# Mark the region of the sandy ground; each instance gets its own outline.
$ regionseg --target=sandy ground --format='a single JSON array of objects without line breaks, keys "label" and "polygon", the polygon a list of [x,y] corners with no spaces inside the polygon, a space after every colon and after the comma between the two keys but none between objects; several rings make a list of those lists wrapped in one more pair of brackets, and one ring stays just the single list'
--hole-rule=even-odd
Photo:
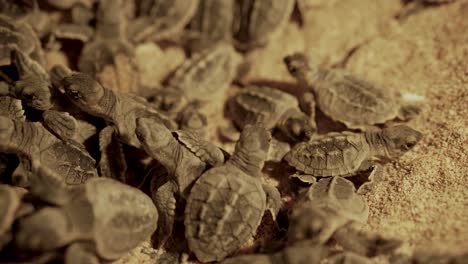
[{"label": "sandy ground", "polygon": [[[387,236],[401,239],[406,242],[402,250],[408,252],[415,250],[457,254],[468,253],[468,170],[468,66],[468,0],[459,0],[454,3],[425,10],[400,22],[393,18],[403,8],[399,0],[311,0],[301,2],[305,8],[302,27],[293,21],[264,48],[251,52],[248,56],[253,66],[247,79],[254,81],[270,81],[295,83],[287,73],[282,62],[283,56],[295,51],[303,51],[314,61],[322,65],[343,67],[398,93],[408,93],[423,97],[423,112],[408,124],[423,132],[425,137],[415,149],[400,159],[384,167],[384,179],[367,196],[370,208],[370,213],[368,229]],[[148,45],[140,47],[140,64],[146,74],[142,77],[147,84],[159,82],[168,70],[175,68],[174,61],[182,61],[183,54],[174,50],[164,53],[155,46]],[[154,251],[145,243],[119,262],[122,263],[136,263],[153,262]],[[165,65],[164,70],[153,61],[151,65],[145,64],[144,59],[149,54],[158,54],[160,65]]]}]

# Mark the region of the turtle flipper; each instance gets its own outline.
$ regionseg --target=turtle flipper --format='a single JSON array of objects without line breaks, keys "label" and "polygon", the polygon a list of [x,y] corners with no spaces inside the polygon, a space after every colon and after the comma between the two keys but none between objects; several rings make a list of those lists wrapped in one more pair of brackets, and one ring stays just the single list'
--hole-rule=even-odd
[{"label": "turtle flipper", "polygon": [[[383,174],[383,169],[381,165],[375,164],[370,167],[370,173],[368,168],[367,172],[363,172],[366,178],[364,182],[360,183],[360,185],[356,187],[356,193],[362,195],[366,194],[366,193],[370,192],[375,185],[382,180]],[[360,179],[357,177],[353,177],[352,179],[353,183],[357,184],[356,183],[355,179]]]},{"label": "turtle flipper", "polygon": [[45,202],[56,205],[63,205],[67,203],[71,198],[70,191],[70,187],[66,186],[62,179],[46,167],[41,165],[38,161],[32,160],[32,176],[30,179],[30,193]]},{"label": "turtle flipper", "polygon": [[271,186],[267,184],[263,184],[263,189],[265,192],[267,200],[267,205],[266,209],[270,212],[273,218],[273,220],[276,220],[277,215],[282,206],[282,202],[280,193],[276,187]]},{"label": "turtle flipper", "polygon": [[47,110],[43,112],[43,117],[44,125],[56,135],[63,140],[66,141],[70,140],[74,138],[77,132],[77,127],[78,125],[76,119],[67,112],[62,112],[54,110]]},{"label": "turtle flipper", "polygon": [[353,224],[349,224],[339,229],[333,234],[333,239],[339,243],[343,248],[364,256],[372,257],[380,255],[392,254],[402,244],[401,240],[392,239],[388,239],[384,238],[377,234],[371,234],[360,231],[355,228]]},{"label": "turtle flipper", "polygon": [[171,181],[167,181],[161,184],[161,179],[153,178],[151,183],[152,197],[157,209],[159,214],[158,223],[158,246],[162,248],[172,232],[175,217],[176,203],[175,193],[177,192],[177,187],[175,183]]},{"label": "turtle flipper", "polygon": [[116,130],[114,126],[108,126],[102,130],[99,135],[99,146],[101,154],[101,158],[99,162],[99,165],[101,176],[106,177],[110,177],[114,179],[118,180],[122,182],[126,182],[126,175],[127,167],[121,143],[118,139]]},{"label": "turtle flipper", "polygon": [[91,244],[85,243],[76,242],[67,247],[67,248],[65,252],[65,263],[70,264],[78,264],[82,263],[95,264],[99,264],[100,262],[95,253],[93,249]]}]

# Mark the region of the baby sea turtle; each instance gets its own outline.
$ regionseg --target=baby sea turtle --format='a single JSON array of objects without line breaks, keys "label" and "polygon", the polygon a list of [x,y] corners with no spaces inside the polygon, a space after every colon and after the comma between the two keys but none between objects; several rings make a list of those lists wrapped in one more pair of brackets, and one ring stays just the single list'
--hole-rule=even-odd
[{"label": "baby sea turtle", "polygon": [[133,95],[125,94],[105,88],[87,74],[79,73],[72,73],[61,80],[63,88],[68,99],[83,111],[92,115],[100,117],[115,125],[120,138],[123,143],[136,147],[140,147],[140,143],[135,134],[136,122],[137,118],[143,116],[150,116],[159,122],[162,122],[173,129],[176,125],[170,120],[148,104],[145,99]]},{"label": "baby sea turtle", "polygon": [[181,65],[176,71],[166,87],[163,88],[153,96],[152,104],[157,108],[177,120],[181,127],[190,128],[205,127],[207,122],[205,116],[210,114],[207,109],[196,110],[205,106],[209,106],[210,113],[221,107],[220,102],[222,102],[225,94],[230,84],[236,76],[238,67],[240,67],[241,57],[230,45],[220,44],[211,49],[196,53],[188,60]]},{"label": "baby sea turtle", "polygon": [[138,118],[136,133],[141,142],[143,148],[150,156],[156,160],[167,170],[167,174],[157,177],[153,177],[152,186],[153,198],[160,214],[159,227],[159,239],[164,243],[167,238],[171,233],[174,220],[176,203],[176,195],[185,199],[188,195],[189,190],[197,178],[209,167],[215,167],[224,163],[224,155],[223,151],[211,143],[200,138],[197,134],[187,130],[180,130],[172,132],[163,125],[155,122],[148,118]]},{"label": "baby sea turtle", "polygon": [[128,93],[137,93],[138,89],[138,78],[136,66],[134,59],[134,47],[125,38],[123,21],[125,21],[122,8],[123,1],[109,0],[103,0],[99,2],[96,18],[96,25],[95,38],[91,41],[85,44],[78,62],[78,67],[80,71],[88,74],[99,79],[107,87]]},{"label": "baby sea turtle", "polygon": [[129,35],[131,40],[136,43],[150,40],[153,41],[157,41],[174,37],[181,33],[195,13],[198,5],[199,0],[145,0],[139,2],[137,7],[138,11],[137,18],[130,23],[129,28]]},{"label": "baby sea turtle", "polygon": [[95,165],[95,160],[81,147],[69,142],[62,141],[49,132],[41,123],[16,120],[0,115],[0,151],[2,152],[15,154],[26,157],[30,161],[39,161],[50,170],[59,175],[64,183],[71,185],[82,184],[90,178],[98,176]]},{"label": "baby sea turtle", "polygon": [[188,45],[191,52],[198,52],[207,49],[222,42],[232,43],[231,30],[234,17],[234,0],[226,0],[222,1],[214,0],[200,0],[195,14],[190,22],[188,29]]},{"label": "baby sea turtle", "polygon": [[274,219],[279,209],[281,202],[280,194],[276,188],[266,185],[262,185],[262,169],[267,156],[271,137],[269,133],[264,127],[257,125],[253,126],[249,125],[244,128],[237,143],[233,154],[225,164],[208,170],[200,176],[191,190],[187,202],[184,221],[185,233],[189,248],[196,256],[198,260],[203,262],[220,261],[238,250],[251,238],[255,235],[257,229],[260,224],[265,210],[270,210]]},{"label": "baby sea turtle", "polygon": [[243,50],[246,50],[265,45],[270,40],[272,35],[281,30],[286,24],[288,22],[293,10],[295,1],[293,0],[274,1],[268,0],[241,0],[239,1],[235,1],[234,8],[234,20],[232,30],[236,47]]},{"label": "baby sea turtle", "polygon": [[397,118],[405,120],[419,111],[414,105],[401,105],[397,98],[388,91],[355,76],[343,70],[327,69],[320,67],[309,62],[305,55],[301,53],[285,56],[284,61],[290,74],[301,82],[308,86],[314,94],[317,102],[317,106],[329,117],[344,124],[348,127],[361,129],[376,124],[382,124],[390,120]]},{"label": "baby sea turtle", "polygon": [[[367,170],[380,163],[387,162],[400,157],[415,146],[422,138],[421,133],[405,125],[400,125],[379,130],[361,133],[343,132],[333,132],[317,138],[312,139],[311,141],[298,143],[285,155],[284,160],[291,166],[301,172],[314,177],[346,176],[355,176],[358,172]],[[308,176],[298,176],[302,180],[307,181]]]},{"label": "baby sea turtle", "polygon": [[232,102],[229,106],[230,111],[230,116],[237,127],[242,128],[249,124],[262,123],[268,129],[276,128],[291,140],[296,141],[302,141],[310,139],[316,131],[315,123],[311,123],[312,118],[308,116],[300,110],[298,101],[296,97],[280,90],[265,86],[248,86],[240,91],[232,100]]},{"label": "baby sea turtle", "polygon": [[[149,238],[155,230],[158,216],[155,206],[149,197],[137,189],[108,178],[94,178],[83,185],[68,189],[54,181],[46,172],[46,175],[38,175],[37,185],[42,185],[43,193],[33,192],[39,199],[44,199],[52,205],[43,207],[32,214],[19,220],[15,240],[15,245],[20,248],[35,251],[47,251],[57,249],[66,246],[65,260],[81,259],[85,263],[98,263],[97,257],[106,260],[117,259],[135,247],[141,242]],[[36,169],[42,165],[32,164],[37,174],[44,174],[43,169]]]},{"label": "baby sea turtle", "polygon": [[328,178],[324,178],[313,184],[296,204],[290,214],[290,223],[288,233],[288,240],[291,242],[301,241],[306,239],[316,244],[324,244],[332,237],[344,248],[362,255],[373,256],[386,253],[393,250],[399,246],[402,242],[395,240],[388,240],[374,234],[367,234],[359,232],[353,224],[358,223],[366,224],[368,218],[369,210],[367,203],[364,197],[357,194],[353,183],[342,177],[332,177]]}]

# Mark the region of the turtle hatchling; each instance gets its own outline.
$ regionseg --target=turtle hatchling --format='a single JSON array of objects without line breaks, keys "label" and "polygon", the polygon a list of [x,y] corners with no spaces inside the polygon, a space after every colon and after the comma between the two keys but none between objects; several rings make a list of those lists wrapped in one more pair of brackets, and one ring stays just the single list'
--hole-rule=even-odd
[{"label": "turtle hatchling", "polygon": [[[18,248],[36,251],[43,251],[54,250],[66,246],[65,261],[80,259],[85,263],[99,263],[97,259],[111,260],[119,258],[135,247],[141,242],[148,239],[156,229],[158,214],[153,202],[146,194],[135,188],[108,178],[94,178],[85,184],[66,190],[64,186],[58,186],[51,181],[49,176],[39,175],[41,180],[35,183],[39,185],[42,184],[45,191],[41,194],[47,194],[46,201],[52,204],[41,208],[32,214],[19,220],[14,243]],[[58,192],[60,195],[50,195]],[[32,164],[36,168],[41,166]],[[36,173],[43,173],[40,169]]]},{"label": "turtle hatchling", "polygon": [[31,162],[35,160],[40,161],[42,166],[46,166],[52,171],[60,176],[64,183],[71,185],[75,185],[82,184],[90,178],[98,176],[94,159],[89,154],[85,149],[72,143],[62,141],[49,132],[41,123],[17,120],[12,119],[4,116],[0,116],[0,152],[16,154],[22,156],[26,156]]},{"label": "turtle hatchling", "polygon": [[291,211],[289,220],[288,241],[294,243],[299,241],[308,240],[313,244],[321,245],[325,243],[331,238],[338,242],[344,249],[366,256],[373,256],[390,252],[398,247],[402,243],[398,240],[385,239],[376,234],[371,234],[360,232],[356,224],[366,224],[368,219],[369,209],[367,202],[363,196],[357,194],[353,183],[345,178],[337,176],[337,177],[324,178],[313,184],[299,200]]},{"label": "turtle hatchling", "polygon": [[296,97],[280,90],[264,86],[248,86],[243,89],[234,97],[229,105],[229,113],[235,125],[241,129],[248,124],[262,123],[268,129],[276,128],[292,141],[302,141],[310,139],[316,130],[315,123],[310,120],[314,119],[308,116],[300,110],[298,101]]},{"label": "turtle hatchling", "polygon": [[284,61],[290,74],[300,82],[305,84],[314,93],[318,107],[326,115],[332,119],[340,122],[351,128],[362,129],[377,124],[382,124],[396,118],[403,120],[407,120],[413,115],[419,112],[418,107],[414,105],[405,103],[398,98],[388,90],[366,81],[344,70],[326,69],[314,64],[310,63],[304,54],[299,53],[284,57]]},{"label": "turtle hatchling", "polygon": [[405,125],[399,125],[393,127],[385,128],[381,130],[369,131],[363,133],[341,132],[342,133],[334,132],[313,139],[307,142],[302,142],[297,144],[285,155],[284,160],[291,166],[300,172],[316,177],[343,176],[355,176],[358,172],[368,170],[377,164],[389,161],[398,158],[414,147],[422,138],[421,133]]},{"label": "turtle hatchling", "polygon": [[[175,215],[176,201],[178,197],[185,199],[188,195],[190,189],[194,182],[207,168],[219,166],[224,163],[224,155],[223,151],[211,143],[200,138],[197,133],[189,130],[180,130],[172,132],[163,125],[155,122],[148,118],[138,118],[137,123],[137,128],[135,132],[140,140],[143,149],[166,169],[167,173],[164,175],[153,176],[151,186],[153,199],[160,214],[159,229],[160,247],[171,234]],[[160,169],[156,170],[159,174]]]},{"label": "turtle hatchling", "polygon": [[176,127],[175,123],[160,113],[154,108],[150,107],[149,103],[143,98],[123,93],[105,88],[99,84],[96,80],[85,73],[72,73],[61,80],[65,93],[68,99],[82,110],[92,115],[100,117],[113,124],[117,127],[117,131],[122,142],[131,146],[140,147],[140,142],[135,134],[136,124],[136,118],[143,116],[149,116],[171,128]]},{"label": "turtle hatchling", "polygon": [[276,188],[266,185],[262,185],[262,169],[267,156],[271,136],[265,128],[257,125],[253,126],[248,125],[244,128],[237,143],[233,154],[225,164],[211,169],[202,174],[191,189],[187,202],[184,221],[185,233],[189,248],[196,256],[198,260],[203,262],[220,261],[240,249],[248,240],[254,236],[265,212],[268,208],[275,219],[281,203],[280,194]]}]

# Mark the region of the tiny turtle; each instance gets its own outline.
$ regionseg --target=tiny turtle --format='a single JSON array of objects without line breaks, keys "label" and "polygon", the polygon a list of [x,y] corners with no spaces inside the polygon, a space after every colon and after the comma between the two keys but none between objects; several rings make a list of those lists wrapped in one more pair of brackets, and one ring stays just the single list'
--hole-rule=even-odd
[{"label": "tiny turtle", "polygon": [[222,1],[214,0],[200,0],[195,14],[190,22],[188,29],[188,45],[191,52],[197,52],[208,49],[214,45],[223,42],[232,43],[231,30],[234,17],[234,0],[226,0]]},{"label": "tiny turtle", "polygon": [[368,218],[369,208],[365,199],[362,195],[358,195],[353,183],[343,177],[335,176],[337,177],[324,178],[313,184],[300,199],[290,213],[290,223],[288,233],[288,240],[293,243],[297,241],[308,240],[314,244],[325,244],[332,236],[343,248],[357,253],[361,255],[372,256],[389,252],[395,249],[402,243],[398,240],[384,239],[377,235],[360,233],[354,225],[357,223],[365,224]]},{"label": "tiny turtle", "polygon": [[201,175],[195,183],[190,192],[185,209],[185,215],[184,219],[185,233],[189,249],[196,255],[197,259],[203,262],[220,261],[232,254],[243,246],[255,233],[261,222],[265,210],[270,210],[274,220],[281,204],[280,194],[276,188],[266,185],[262,185],[262,169],[267,156],[271,137],[269,133],[264,127],[257,125],[249,125],[244,128],[237,143],[233,154],[225,164],[208,170]]},{"label": "tiny turtle", "polygon": [[125,38],[123,21],[124,21],[122,6],[124,2],[121,0],[117,1],[113,0],[103,0],[99,2],[96,18],[96,25],[95,38],[84,46],[78,62],[79,71],[89,74],[94,77],[96,77],[107,87],[128,93],[138,93],[138,74],[134,57],[134,47]]},{"label": "tiny turtle", "polygon": [[410,150],[423,138],[421,133],[405,125],[399,125],[379,130],[362,133],[342,132],[333,132],[317,138],[312,139],[311,141],[298,143],[285,155],[284,160],[291,166],[299,171],[314,177],[345,176],[355,176],[358,172],[367,170],[380,163],[387,162],[393,159],[398,158]]},{"label": "tiny turtle", "polygon": [[61,80],[63,88],[68,99],[83,111],[92,115],[100,117],[112,123],[117,127],[117,131],[122,142],[131,146],[140,147],[140,143],[135,134],[136,122],[137,118],[143,116],[150,116],[159,122],[162,122],[171,128],[176,127],[174,123],[149,105],[145,99],[136,96],[125,94],[105,88],[98,83],[98,82],[88,75],[83,73],[72,73]]},{"label": "tiny turtle", "polygon": [[172,231],[172,226],[174,221],[176,201],[176,194],[184,199],[188,196],[189,190],[197,178],[209,167],[213,167],[221,165],[224,161],[224,155],[223,151],[211,143],[202,139],[195,133],[189,130],[180,130],[172,132],[163,125],[159,123],[152,122],[152,120],[147,118],[138,118],[136,133],[141,142],[143,148],[149,155],[155,159],[167,170],[167,174],[163,177],[153,177],[152,184],[152,192],[155,203],[160,213],[160,222],[158,222],[161,244],[163,244]]},{"label": "tiny turtle", "polygon": [[246,50],[265,45],[275,33],[279,31],[285,26],[291,15],[293,10],[295,1],[293,0],[274,1],[270,0],[241,0],[235,1],[234,10],[234,20],[232,30],[236,47],[243,50]]},{"label": "tiny turtle", "polygon": [[[56,184],[47,171],[45,175],[38,175],[39,180],[35,183],[37,188],[42,189],[41,193],[32,191],[39,199],[43,199],[51,204],[40,209],[30,215],[19,220],[14,243],[18,248],[35,251],[48,251],[67,246],[65,260],[81,259],[85,263],[97,263],[97,257],[107,260],[111,260],[119,258],[135,247],[141,242],[148,239],[156,229],[158,215],[155,206],[149,197],[137,189],[108,178],[94,178],[83,185],[70,188]],[[45,173],[40,165],[32,164],[37,174]]]},{"label": "tiny turtle", "polygon": [[132,21],[129,26],[129,35],[131,40],[136,43],[149,40],[154,41],[158,41],[175,37],[182,32],[185,27],[196,12],[199,0],[145,0],[139,2],[137,7],[138,11],[136,19]]},{"label": "tiny turtle", "polygon": [[98,176],[95,166],[95,160],[81,147],[69,142],[62,141],[49,132],[41,123],[16,120],[0,115],[0,151],[24,156],[31,161],[38,160],[49,169],[60,176],[63,182],[69,185],[74,185],[81,184],[90,178]]},{"label": "tiny turtle", "polygon": [[292,95],[270,87],[264,86],[249,86],[242,90],[232,99],[232,103],[229,105],[230,115],[235,125],[241,129],[248,124],[262,123],[268,129],[272,129],[276,127],[280,131],[291,140],[296,141],[302,141],[310,139],[316,130],[315,123],[312,123],[313,118],[309,117],[301,111],[297,98]]},{"label": "tiny turtle", "polygon": [[[203,126],[207,124],[205,115],[209,115],[217,109],[221,107],[222,100],[231,83],[236,76],[237,71],[241,61],[241,58],[230,45],[220,44],[211,49],[196,53],[188,60],[181,65],[176,71],[166,87],[157,92],[153,97],[152,103],[157,108],[178,120],[181,127],[191,128]],[[210,106],[205,109],[196,110],[204,106]]]},{"label": "tiny turtle", "polygon": [[405,120],[419,111],[415,105],[404,105],[390,92],[345,71],[332,69],[326,69],[310,63],[304,54],[297,53],[285,57],[284,61],[290,74],[301,82],[308,86],[314,94],[317,101],[317,106],[329,117],[344,124],[350,128],[365,128],[372,125],[378,124],[382,124],[390,120],[397,118]]}]

